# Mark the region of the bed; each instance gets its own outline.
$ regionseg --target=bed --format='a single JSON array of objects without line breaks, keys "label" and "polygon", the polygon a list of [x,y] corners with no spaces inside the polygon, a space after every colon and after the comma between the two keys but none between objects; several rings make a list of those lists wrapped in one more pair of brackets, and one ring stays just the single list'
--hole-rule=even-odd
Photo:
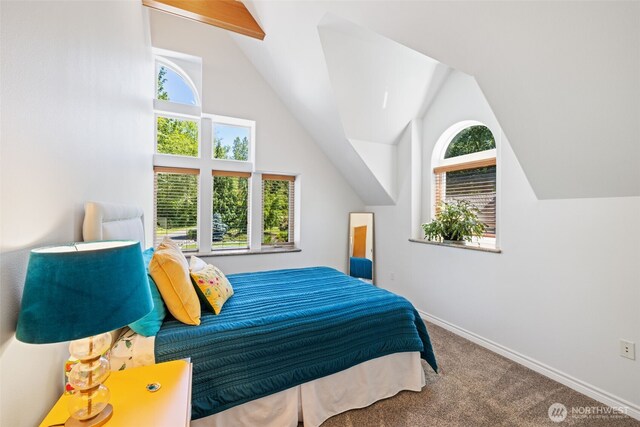
[{"label": "bed", "polygon": [[[133,345],[119,347],[128,349],[128,354],[112,354],[112,368],[128,367],[189,357],[193,364],[192,426],[260,425],[277,426],[296,426],[300,420],[307,426],[316,426],[337,413],[365,406],[404,390],[419,391],[424,385],[424,374],[420,359],[424,359],[437,372],[437,365],[425,326],[413,306],[403,298],[327,267],[314,267],[227,275],[236,292],[218,316],[203,311],[200,326],[188,326],[167,317],[156,337],[144,338],[125,330],[124,335]],[[83,229],[85,240],[136,239],[144,241],[140,209],[92,203],[87,205]]]}]

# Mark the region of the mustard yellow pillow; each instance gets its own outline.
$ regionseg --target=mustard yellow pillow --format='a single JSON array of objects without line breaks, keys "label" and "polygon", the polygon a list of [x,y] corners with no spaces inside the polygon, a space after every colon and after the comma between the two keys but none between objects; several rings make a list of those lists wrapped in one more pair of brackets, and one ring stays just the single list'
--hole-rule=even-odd
[{"label": "mustard yellow pillow", "polygon": [[187,260],[180,250],[177,244],[169,239],[165,239],[156,250],[149,265],[149,273],[156,284],[169,311],[177,320],[190,325],[200,325],[201,310],[198,297],[190,279]]},{"label": "mustard yellow pillow", "polygon": [[205,268],[191,273],[193,279],[199,294],[206,306],[218,315],[221,310],[223,305],[234,293],[232,286],[224,274],[216,267],[208,264]]}]

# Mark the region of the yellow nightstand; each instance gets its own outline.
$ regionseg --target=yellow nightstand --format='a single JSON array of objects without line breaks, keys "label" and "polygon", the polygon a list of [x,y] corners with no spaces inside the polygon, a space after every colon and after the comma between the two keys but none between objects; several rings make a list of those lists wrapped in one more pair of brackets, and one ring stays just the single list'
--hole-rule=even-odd
[{"label": "yellow nightstand", "polygon": [[[122,427],[141,426],[168,427],[189,426],[191,415],[191,387],[192,365],[188,361],[180,360],[120,371],[111,373],[105,384],[110,390],[111,394],[110,402],[113,406],[113,417],[104,425],[108,427]],[[63,395],[56,404],[39,427],[47,427],[53,425],[63,425],[69,416],[67,409],[67,402],[68,396]],[[158,383],[162,386],[155,392],[146,391],[146,386],[151,383]]]}]

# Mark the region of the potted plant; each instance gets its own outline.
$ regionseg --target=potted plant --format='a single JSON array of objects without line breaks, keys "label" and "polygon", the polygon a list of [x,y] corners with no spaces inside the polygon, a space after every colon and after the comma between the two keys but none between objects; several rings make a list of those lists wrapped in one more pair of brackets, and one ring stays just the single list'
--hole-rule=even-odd
[{"label": "potted plant", "polygon": [[426,224],[422,224],[426,239],[430,241],[435,240],[460,244],[466,241],[471,241],[473,237],[481,237],[485,230],[486,226],[478,219],[479,209],[474,206],[470,203],[464,200],[456,200],[449,202],[441,202],[435,218],[432,222]]}]

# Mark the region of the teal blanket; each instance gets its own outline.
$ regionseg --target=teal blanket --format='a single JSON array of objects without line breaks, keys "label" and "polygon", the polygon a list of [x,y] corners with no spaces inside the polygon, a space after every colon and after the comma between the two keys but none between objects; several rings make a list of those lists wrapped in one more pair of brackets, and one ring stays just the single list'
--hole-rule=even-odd
[{"label": "teal blanket", "polygon": [[437,373],[436,361],[425,325],[414,308],[406,299],[326,267],[316,267],[229,275],[235,294],[226,302],[219,316],[203,311],[200,326],[187,326],[173,319],[165,321],[155,339],[156,362],[161,362],[190,357],[193,364],[192,419],[198,419],[246,402],[343,370],[365,361],[397,352],[420,351],[422,356]]}]

